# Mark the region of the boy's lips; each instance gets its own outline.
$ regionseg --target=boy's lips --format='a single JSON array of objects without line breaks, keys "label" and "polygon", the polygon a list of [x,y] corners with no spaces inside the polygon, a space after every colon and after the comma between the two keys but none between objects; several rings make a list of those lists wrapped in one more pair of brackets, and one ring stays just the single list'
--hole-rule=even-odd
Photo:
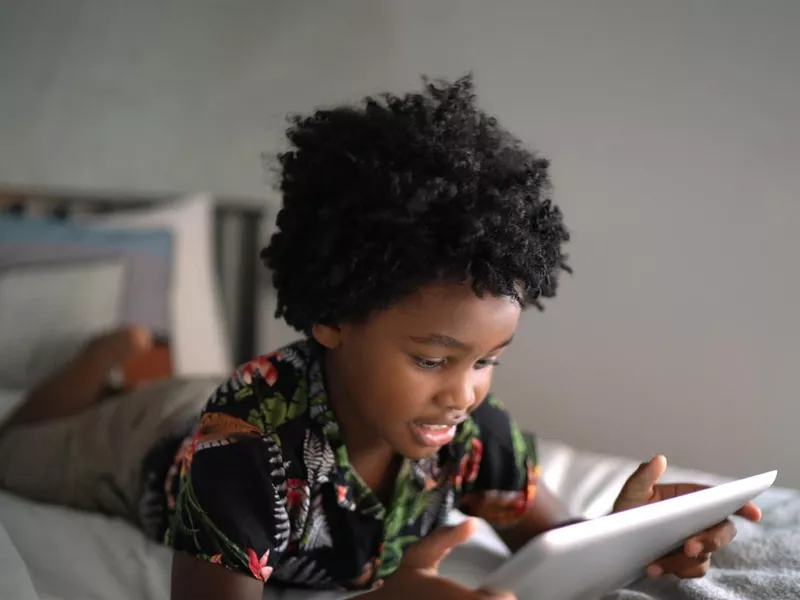
[{"label": "boy's lips", "polygon": [[451,414],[443,418],[425,419],[421,419],[414,421],[414,425],[439,426],[457,426],[467,419],[468,415],[467,413],[463,413],[455,414],[451,413]]},{"label": "boy's lips", "polygon": [[415,422],[411,424],[411,429],[418,443],[427,447],[441,447],[450,443],[455,436],[457,425],[451,422],[441,423],[433,423]]}]

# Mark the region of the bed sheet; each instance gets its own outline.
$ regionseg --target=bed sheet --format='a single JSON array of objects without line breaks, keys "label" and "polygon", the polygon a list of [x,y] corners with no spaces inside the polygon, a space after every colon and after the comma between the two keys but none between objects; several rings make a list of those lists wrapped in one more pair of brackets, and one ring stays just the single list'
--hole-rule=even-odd
[{"label": "bed sheet", "polygon": [[[168,596],[171,554],[169,550],[148,540],[136,530],[120,520],[59,507],[34,503],[0,491],[0,520],[26,566],[40,600],[165,600]],[[568,505],[573,514],[593,517],[608,512],[620,487],[638,463],[632,460],[579,451],[567,445],[544,440],[540,442],[540,455],[544,480]],[[478,534],[466,545],[454,551],[442,565],[442,572],[463,581],[473,581],[502,560],[507,552],[493,531],[486,524],[480,524]],[[665,480],[690,480],[712,484],[725,480],[710,474],[669,467]],[[292,591],[275,594],[287,600],[321,600],[338,596],[325,593],[301,593]]]},{"label": "bed sheet", "polygon": [[4,600],[37,600],[37,596],[26,567],[15,546],[4,529],[0,524],[0,597]]}]

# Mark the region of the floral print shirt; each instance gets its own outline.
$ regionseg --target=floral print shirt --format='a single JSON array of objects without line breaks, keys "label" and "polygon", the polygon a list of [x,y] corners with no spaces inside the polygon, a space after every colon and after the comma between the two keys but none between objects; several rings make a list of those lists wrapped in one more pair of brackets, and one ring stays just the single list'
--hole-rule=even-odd
[{"label": "floral print shirt", "polygon": [[378,585],[399,566],[405,548],[438,527],[453,507],[500,526],[512,523],[520,517],[534,497],[537,471],[533,442],[519,431],[497,400],[490,396],[458,429],[455,439],[435,456],[414,462],[407,459],[398,476],[390,505],[383,505],[349,464],[347,450],[326,394],[321,363],[323,348],[306,339],[244,365],[212,395],[192,434],[181,444],[167,478],[165,497],[170,520],[164,541],[173,548],[263,581],[293,586],[334,589],[364,589]]}]

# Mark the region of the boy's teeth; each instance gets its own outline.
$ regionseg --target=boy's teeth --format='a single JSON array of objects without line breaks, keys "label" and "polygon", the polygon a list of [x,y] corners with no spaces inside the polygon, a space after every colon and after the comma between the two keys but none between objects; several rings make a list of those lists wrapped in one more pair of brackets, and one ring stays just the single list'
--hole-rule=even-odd
[{"label": "boy's teeth", "polygon": [[427,447],[441,447],[451,442],[455,436],[456,430],[456,426],[444,424],[432,424],[416,422],[412,425],[418,442]]}]

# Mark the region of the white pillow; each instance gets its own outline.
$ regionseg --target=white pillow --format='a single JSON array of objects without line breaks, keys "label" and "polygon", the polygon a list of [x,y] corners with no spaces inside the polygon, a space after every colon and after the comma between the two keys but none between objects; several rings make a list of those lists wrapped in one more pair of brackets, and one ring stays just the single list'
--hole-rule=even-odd
[{"label": "white pillow", "polygon": [[87,339],[118,324],[126,265],[120,261],[105,259],[51,264],[20,265],[0,272],[0,371],[0,386],[25,387],[31,385],[66,362]]},{"label": "white pillow", "polygon": [[176,374],[181,376],[208,375],[217,376],[229,373],[233,367],[230,345],[224,319],[222,299],[215,270],[213,231],[214,204],[211,196],[198,193],[152,209],[100,215],[91,217],[105,226],[126,229],[168,228],[172,231],[174,242],[174,267],[170,306],[171,320],[171,340]]}]

